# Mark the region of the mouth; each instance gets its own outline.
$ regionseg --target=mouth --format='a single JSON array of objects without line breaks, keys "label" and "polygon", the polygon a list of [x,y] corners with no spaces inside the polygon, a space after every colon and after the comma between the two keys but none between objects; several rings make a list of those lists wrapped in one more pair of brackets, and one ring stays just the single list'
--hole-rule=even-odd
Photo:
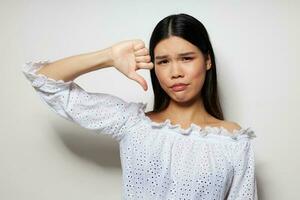
[{"label": "mouth", "polygon": [[177,92],[185,90],[189,84],[185,84],[181,83],[179,84],[175,84],[171,87],[173,91]]}]

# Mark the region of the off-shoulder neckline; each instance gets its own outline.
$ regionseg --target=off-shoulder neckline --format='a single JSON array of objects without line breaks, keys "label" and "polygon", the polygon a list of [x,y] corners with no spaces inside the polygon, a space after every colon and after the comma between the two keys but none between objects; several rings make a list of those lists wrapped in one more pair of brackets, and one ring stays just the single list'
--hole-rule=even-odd
[{"label": "off-shoulder neckline", "polygon": [[200,136],[200,137],[204,137],[209,135],[230,137],[229,138],[236,140],[247,137],[251,139],[257,137],[252,128],[250,127],[243,128],[245,127],[243,127],[239,129],[234,129],[233,131],[229,131],[229,130],[222,126],[201,126],[197,124],[193,123],[187,128],[182,128],[180,124],[173,124],[171,120],[168,118],[166,119],[162,122],[156,122],[146,115],[145,111],[148,103],[139,102],[140,110],[141,117],[147,121],[151,126],[152,128],[156,128],[161,129],[166,127],[173,130],[178,133],[184,135],[188,135],[193,132]]}]

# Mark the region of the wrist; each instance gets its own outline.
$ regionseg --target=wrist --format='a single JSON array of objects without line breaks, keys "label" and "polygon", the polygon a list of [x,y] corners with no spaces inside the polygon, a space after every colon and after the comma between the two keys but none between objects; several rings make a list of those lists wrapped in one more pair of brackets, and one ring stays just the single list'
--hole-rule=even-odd
[{"label": "wrist", "polygon": [[107,63],[109,66],[113,66],[114,64],[114,58],[112,50],[112,47],[110,47],[106,49],[107,53]]},{"label": "wrist", "polygon": [[91,55],[95,58],[95,61],[96,65],[95,65],[97,69],[109,67],[113,66],[113,56],[111,51],[111,47],[107,47],[109,48],[102,49],[92,53]]}]

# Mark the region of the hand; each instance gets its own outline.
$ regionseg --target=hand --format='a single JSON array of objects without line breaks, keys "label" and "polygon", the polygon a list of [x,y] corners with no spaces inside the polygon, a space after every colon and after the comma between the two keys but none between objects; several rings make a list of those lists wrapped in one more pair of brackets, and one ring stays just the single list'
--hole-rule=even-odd
[{"label": "hand", "polygon": [[119,71],[128,77],[128,78],[133,80],[137,82],[142,86],[144,90],[148,89],[147,83],[144,78],[137,73],[136,70],[141,69],[152,69],[154,65],[153,64],[150,57],[149,52],[147,48],[145,48],[145,45],[143,41],[139,39],[135,39],[137,40],[131,40],[123,41],[113,45],[111,48],[111,54],[113,61],[113,66]]}]

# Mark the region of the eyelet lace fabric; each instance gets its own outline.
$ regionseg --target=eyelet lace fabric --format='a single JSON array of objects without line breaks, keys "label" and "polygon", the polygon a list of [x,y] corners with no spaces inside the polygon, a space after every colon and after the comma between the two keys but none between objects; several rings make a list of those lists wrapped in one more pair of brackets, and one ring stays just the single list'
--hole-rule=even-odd
[{"label": "eyelet lace fabric", "polygon": [[44,60],[36,62],[28,62],[23,65],[22,71],[43,102],[53,111],[60,116],[83,127],[94,131],[98,134],[107,134],[119,143],[122,172],[122,199],[127,200],[153,199],[168,200],[257,200],[257,188],[255,174],[255,160],[252,139],[256,136],[250,127],[240,129],[231,132],[223,127],[214,127],[210,126],[202,127],[193,123],[188,128],[184,129],[178,124],[174,124],[168,119],[160,123],[152,121],[145,113],[147,103],[137,102],[128,102],[112,94],[87,92],[73,81],[55,80],[42,74],[36,74],[37,70],[51,61]]},{"label": "eyelet lace fabric", "polygon": [[230,131],[222,126],[218,127],[209,126],[201,127],[201,126],[194,123],[190,123],[192,124],[187,128],[186,129],[182,128],[180,124],[172,124],[171,120],[167,119],[163,122],[158,122],[152,121],[149,117],[145,115],[145,111],[148,104],[149,103],[140,103],[142,116],[145,119],[150,123],[152,127],[156,128],[160,128],[167,127],[175,131],[180,134],[184,135],[188,135],[192,132],[196,132],[200,137],[204,137],[208,135],[219,135],[228,137],[234,140],[237,140],[246,137],[251,139],[257,137],[251,127],[243,128],[239,129],[235,129],[232,131]]}]

